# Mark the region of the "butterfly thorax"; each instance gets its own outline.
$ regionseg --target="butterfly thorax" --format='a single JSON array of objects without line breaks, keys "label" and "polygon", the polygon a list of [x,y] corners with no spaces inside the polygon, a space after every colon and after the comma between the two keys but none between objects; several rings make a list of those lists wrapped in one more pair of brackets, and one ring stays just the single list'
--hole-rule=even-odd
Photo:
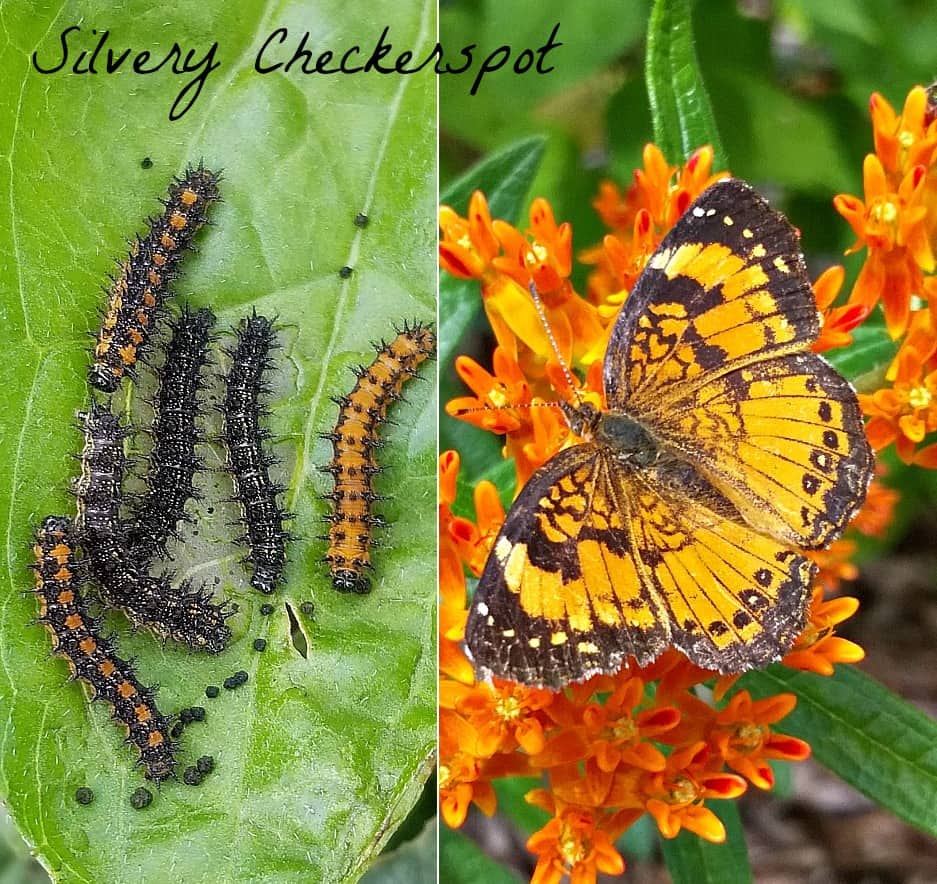
[{"label": "butterfly thorax", "polygon": [[573,432],[587,441],[612,449],[616,459],[638,466],[651,466],[657,462],[661,454],[660,444],[639,422],[622,412],[600,411],[587,402],[576,406],[561,402],[561,407]]}]

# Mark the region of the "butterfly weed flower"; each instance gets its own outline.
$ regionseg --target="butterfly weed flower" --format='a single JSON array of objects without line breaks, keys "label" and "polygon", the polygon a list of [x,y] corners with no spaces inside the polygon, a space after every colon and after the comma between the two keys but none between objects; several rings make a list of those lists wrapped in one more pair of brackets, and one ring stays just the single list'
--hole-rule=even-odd
[{"label": "butterfly weed flower", "polygon": [[870,105],[875,153],[866,156],[864,167],[864,199],[843,193],[835,198],[834,205],[856,232],[857,241],[849,253],[868,247],[868,253],[849,300],[873,307],[881,298],[889,332],[894,340],[907,333],[913,296],[925,298],[934,310],[934,245],[937,240],[937,117],[930,93],[923,86],[915,86],[908,94],[900,115],[878,92],[871,96]]},{"label": "butterfly weed flower", "polygon": [[807,626],[795,642],[793,647],[781,662],[790,668],[813,672],[823,676],[833,675],[835,663],[854,664],[864,659],[865,653],[861,646],[835,634],[835,627],[854,615],[859,606],[858,600],[850,597],[841,597],[825,600],[822,587],[816,587],[812,593]]},{"label": "butterfly weed flower", "polygon": [[933,444],[920,448],[927,435],[937,430],[937,366],[932,367],[933,343],[923,349],[919,337],[909,336],[899,351],[891,372],[891,385],[859,397],[860,406],[869,418],[867,430],[870,442],[877,451],[894,444],[897,455],[906,464],[916,463],[923,466],[937,467],[937,447]]},{"label": "butterfly weed flower", "polygon": [[860,533],[868,537],[880,538],[884,537],[893,521],[895,508],[899,498],[899,492],[885,484],[881,479],[886,473],[885,467],[879,463],[876,468],[876,476],[870,484],[864,505],[856,515],[851,523],[851,527]]},{"label": "butterfly weed flower", "polygon": [[532,760],[534,767],[547,768],[579,760],[607,774],[624,765],[650,771],[664,770],[666,758],[653,741],[678,725],[681,713],[673,706],[647,702],[645,695],[645,682],[641,677],[621,678],[605,678],[597,685],[591,682],[582,687],[572,686],[569,692],[569,702],[552,704],[546,711],[553,724],[550,740]]},{"label": "butterfly weed flower", "polygon": [[907,329],[910,313],[912,295],[922,292],[923,272],[932,272],[935,267],[927,223],[928,211],[923,202],[926,179],[926,168],[920,165],[913,167],[902,178],[896,190],[890,185],[879,157],[871,153],[865,159],[863,176],[865,199],[841,194],[834,199],[834,206],[850,225],[858,239],[847,252],[851,254],[867,246],[868,254],[853,289],[852,299],[871,308],[881,299],[889,332],[893,339],[901,337]]},{"label": "butterfly weed flower", "polygon": [[662,836],[673,839],[683,829],[693,832],[705,840],[715,843],[725,842],[726,834],[724,825],[705,803],[706,799],[730,799],[739,797],[747,789],[745,780],[741,777],[721,770],[721,765],[707,743],[701,741],[677,749],[669,755],[665,769],[646,778],[643,787],[646,797],[645,809],[653,817]]},{"label": "butterfly weed flower", "polygon": [[845,278],[845,268],[841,265],[835,265],[822,272],[813,285],[817,308],[821,318],[821,329],[819,337],[812,347],[814,352],[821,353],[833,349],[850,345],[853,339],[851,332],[866,319],[871,311],[869,304],[862,304],[851,301],[839,306],[834,306]]},{"label": "butterfly weed flower", "polygon": [[446,406],[447,413],[485,430],[498,434],[516,433],[530,422],[531,393],[529,384],[518,363],[505,348],[498,346],[493,353],[493,374],[466,355],[457,357],[455,364],[457,374],[475,395],[453,398]]},{"label": "butterfly weed flower", "polygon": [[469,686],[447,682],[440,686],[440,707],[454,709],[474,726],[482,742],[492,740],[496,748],[492,752],[512,752],[519,747],[529,755],[537,755],[544,747],[544,725],[548,721],[542,712],[556,700],[556,693],[544,689],[532,688],[496,678],[492,683],[482,683]]},{"label": "butterfly weed flower", "polygon": [[726,172],[711,173],[715,153],[709,145],[695,151],[683,166],[669,166],[657,145],[647,144],[643,151],[643,167],[635,171],[632,185],[624,193],[616,182],[602,181],[593,206],[610,231],[601,244],[585,250],[580,254],[581,263],[597,266],[588,279],[587,291],[589,299],[600,307],[600,313],[607,322],[614,318],[624,299],[639,277],[646,263],[665,235],[691,204],[709,185],[726,176]]},{"label": "butterfly weed flower", "polygon": [[485,748],[481,746],[478,733],[462,716],[440,708],[440,759],[438,775],[440,811],[446,824],[453,828],[459,828],[464,822],[473,801],[489,817],[494,811],[497,799],[490,782],[484,775]]},{"label": "butterfly weed flower", "polygon": [[[504,776],[542,776],[544,786],[528,793],[526,801],[548,812],[550,820],[529,838],[527,847],[537,858],[533,882],[594,881],[599,873],[621,874],[625,865],[613,842],[642,815],[650,814],[664,838],[673,838],[684,828],[713,843],[726,839],[725,829],[707,802],[740,797],[750,784],[765,790],[774,785],[769,760],[801,761],[809,756],[809,745],[776,729],[795,703],[790,693],[757,700],[735,686],[739,675],[722,675],[695,663],[671,647],[643,667],[630,657],[617,674],[599,674],[557,690],[516,684],[496,676],[479,684],[460,642],[465,637],[468,575],[480,576],[506,518],[495,488],[486,481],[474,489],[475,521],[454,514],[459,465],[457,452],[445,452],[440,459],[440,633],[440,808],[447,825],[461,826],[472,803],[490,815],[498,803],[490,782]],[[448,402],[449,415],[504,437],[503,457],[515,460],[515,495],[521,492],[537,469],[583,440],[576,434],[589,429],[569,419],[561,403],[587,403],[599,413],[606,410],[603,362],[618,313],[654,251],[697,196],[723,174],[712,174],[713,151],[701,147],[683,167],[669,166],[658,149],[650,144],[628,190],[604,183],[594,204],[611,231],[600,244],[579,255],[592,268],[586,298],[577,293],[571,279],[573,244],[571,225],[558,221],[545,199],[532,203],[529,227],[522,231],[491,216],[483,194],[473,194],[465,219],[446,206],[440,212],[442,266],[455,276],[478,280],[486,314],[497,341],[491,370],[468,357],[458,357],[456,368],[472,393]],[[856,610],[854,600],[825,600],[817,583],[799,637],[787,644],[786,666],[831,675],[834,664],[861,660],[862,648],[835,635],[836,627]],[[814,351],[850,346],[854,329],[868,317],[872,305],[854,296],[838,306],[844,271],[836,266],[821,274],[812,287],[822,326]],[[854,576],[851,539],[824,552],[830,585]],[[870,520],[873,525],[888,521],[887,488]],[[542,296],[545,324],[528,290],[532,281]],[[520,590],[549,594],[546,586]],[[666,537],[666,520],[656,527]]]},{"label": "butterfly weed flower", "polygon": [[568,876],[572,884],[595,884],[599,872],[609,875],[622,875],[625,870],[625,862],[613,843],[634,820],[636,814],[632,811],[610,813],[595,809],[565,805],[545,790],[536,790],[528,796],[529,802],[553,814],[553,819],[527,840],[527,847],[538,859],[530,884],[556,884]]},{"label": "butterfly weed flower", "polygon": [[456,498],[456,486],[460,459],[455,451],[448,451],[439,456],[439,581],[440,603],[438,608],[439,624],[439,667],[442,674],[455,680],[470,683],[474,680],[473,670],[461,647],[467,616],[467,600],[466,581],[460,550],[471,549],[477,541],[478,532],[469,520],[454,516],[450,507]]},{"label": "butterfly weed flower", "polygon": [[894,179],[898,179],[916,165],[930,166],[937,154],[937,127],[933,110],[928,97],[928,90],[921,86],[915,86],[908,93],[901,113],[897,114],[891,104],[880,93],[873,93],[869,102],[870,114],[872,121],[875,152],[879,158],[886,173]]},{"label": "butterfly weed flower", "polygon": [[729,767],[760,789],[769,790],[774,787],[774,774],[767,760],[802,761],[810,756],[810,748],[807,743],[797,738],[773,732],[771,726],[787,716],[796,704],[796,697],[788,692],[757,701],[753,700],[747,691],[743,690],[736,693],[724,708],[717,713],[709,742]]}]

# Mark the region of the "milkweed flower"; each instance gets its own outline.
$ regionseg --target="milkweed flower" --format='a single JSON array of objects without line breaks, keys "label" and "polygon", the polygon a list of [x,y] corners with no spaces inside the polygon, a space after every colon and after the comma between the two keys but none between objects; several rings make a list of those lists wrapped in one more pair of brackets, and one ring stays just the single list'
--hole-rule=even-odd
[{"label": "milkweed flower", "polygon": [[595,884],[599,872],[609,875],[622,875],[625,870],[624,860],[613,843],[635,818],[633,812],[617,813],[603,813],[594,809],[565,806],[543,789],[528,794],[528,801],[554,814],[554,818],[528,839],[527,848],[539,858],[530,884],[557,884],[567,875],[573,884]]},{"label": "milkweed flower", "polygon": [[768,790],[774,786],[774,774],[767,760],[803,761],[810,756],[810,746],[800,739],[773,732],[770,726],[787,716],[797,703],[794,694],[784,693],[755,702],[747,691],[742,690],[735,694],[723,710],[718,712],[709,742],[729,767],[760,789]]},{"label": "milkweed flower", "polygon": [[866,247],[868,254],[849,300],[872,308],[882,299],[888,331],[893,339],[902,336],[907,329],[911,308],[911,296],[922,292],[923,272],[934,271],[934,259],[931,249],[927,219],[927,209],[923,203],[926,169],[919,165],[909,169],[895,190],[888,181],[880,159],[872,153],[865,158],[864,169],[865,200],[842,194],[834,198],[834,206],[850,225],[858,238],[847,253],[852,253]]},{"label": "milkweed flower", "polygon": [[694,152],[683,166],[669,166],[657,145],[647,144],[642,152],[643,167],[635,171],[632,185],[624,192],[613,181],[603,181],[593,205],[610,232],[599,245],[586,250],[579,256],[582,263],[596,266],[587,283],[588,298],[599,307],[599,313],[607,324],[614,320],[627,294],[636,282],[646,263],[665,235],[697,197],[714,182],[727,176],[726,172],[712,173],[713,147],[705,146]]},{"label": "milkweed flower", "polygon": [[867,434],[871,445],[877,452],[893,443],[900,459],[907,464],[917,462],[930,467],[934,449],[932,445],[927,450],[918,449],[928,434],[937,431],[937,368],[930,370],[927,365],[928,354],[920,351],[910,338],[902,347],[896,358],[893,385],[859,397],[860,405],[864,413],[871,418],[867,426]]},{"label": "milkweed flower", "polygon": [[813,285],[814,293],[821,324],[820,335],[812,347],[814,352],[821,353],[831,349],[847,346],[852,343],[852,331],[867,318],[872,308],[867,304],[855,303],[851,301],[837,307],[833,306],[845,278],[845,268],[840,265],[835,265],[822,272]]},{"label": "milkweed flower", "polygon": [[824,600],[822,588],[815,588],[813,593],[809,610],[807,626],[794,644],[793,648],[783,659],[783,664],[791,668],[814,672],[819,675],[830,676],[834,671],[834,663],[854,664],[864,659],[865,653],[861,646],[835,634],[835,627],[854,615],[859,605],[855,598],[845,597]]},{"label": "milkweed flower", "polygon": [[734,774],[725,773],[710,766],[712,754],[708,745],[702,741],[676,750],[669,756],[665,770],[648,778],[645,789],[647,795],[646,808],[654,819],[662,836],[669,839],[676,837],[682,829],[686,829],[713,843],[722,843],[726,837],[725,826],[705,803],[705,799],[724,799],[737,798],[746,791],[745,780]]}]

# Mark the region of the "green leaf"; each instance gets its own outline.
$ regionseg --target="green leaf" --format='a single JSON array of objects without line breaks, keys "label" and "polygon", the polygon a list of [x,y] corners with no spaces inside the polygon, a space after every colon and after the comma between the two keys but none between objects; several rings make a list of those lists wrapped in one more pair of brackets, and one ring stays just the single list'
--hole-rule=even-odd
[{"label": "green leaf", "polygon": [[494,781],[493,785],[497,794],[499,812],[511,819],[524,834],[528,836],[541,829],[550,821],[551,817],[546,811],[525,801],[525,795],[532,790],[545,787],[544,777],[513,776]]},{"label": "green leaf", "polygon": [[[522,7],[497,0],[450,0],[440,6],[440,29],[447,52],[474,44],[477,65],[469,75],[440,77],[440,120],[447,152],[458,156],[459,144],[453,145],[453,137],[483,152],[533,131],[541,132],[554,119],[563,127],[579,126],[577,134],[591,134],[591,116],[603,107],[603,94],[617,82],[619,61],[639,51],[649,5],[648,0],[586,0],[560,7],[556,3],[526,4]],[[543,59],[543,75],[534,68],[520,75],[513,66],[525,49],[541,48],[557,24],[557,39],[563,45],[549,51]],[[470,94],[478,69],[486,57],[507,43],[512,54],[500,70],[485,74],[475,94]]]},{"label": "green leaf", "polygon": [[823,355],[846,377],[851,380],[859,392],[868,393],[880,388],[885,384],[885,372],[897,353],[898,343],[890,338],[886,330],[882,310],[877,310],[870,318],[852,332],[853,342],[850,346],[835,349]]},{"label": "green leaf", "polygon": [[477,884],[481,882],[488,884],[519,884],[520,879],[484,853],[476,843],[460,832],[443,825],[440,829],[439,838],[440,859],[439,864],[439,880],[451,884]]},{"label": "green leaf", "polygon": [[937,722],[903,700],[873,679],[852,666],[837,666],[834,676],[827,678],[774,665],[765,670],[747,673],[739,685],[758,697],[771,696],[783,691],[792,691],[798,695],[797,707],[777,726],[782,731],[810,742],[815,758],[848,783],[880,805],[923,831],[937,836]]},{"label": "green leaf", "polygon": [[711,801],[706,806],[718,816],[726,827],[727,837],[723,844],[708,843],[692,832],[683,829],[675,839],[661,838],[662,851],[666,865],[674,884],[749,884],[753,880],[748,860],[746,844],[736,801]]},{"label": "green leaf", "polygon": [[[332,0],[289,0],[271,7],[185,0],[169,8],[93,1],[79,7],[3,6],[5,40],[0,48],[0,342],[6,355],[0,374],[0,511],[7,562],[0,600],[0,795],[19,829],[58,882],[114,882],[175,879],[191,882],[357,880],[416,800],[433,762],[436,740],[435,680],[436,408],[431,364],[392,409],[376,490],[392,497],[379,506],[389,525],[375,554],[374,592],[364,597],[335,593],[323,564],[322,523],[331,478],[316,471],[332,454],[318,434],[331,430],[338,411],[328,397],[346,393],[355,381],[348,368],[374,359],[370,341],[392,336],[395,323],[435,317],[435,76],[307,76],[298,68],[261,75],[252,66],[261,45],[278,28],[289,26],[289,38],[273,55],[287,61],[308,27],[315,48],[373,44],[386,24],[396,47],[425,58],[436,42],[435,3],[350,5]],[[87,404],[87,333],[97,327],[106,277],[175,174],[198,160],[223,171],[222,198],[175,286],[177,304],[211,305],[218,316],[219,348],[231,341],[226,331],[254,308],[276,318],[282,347],[270,376],[270,443],[281,461],[272,474],[289,487],[282,501],[294,514],[289,564],[271,616],[258,615],[262,597],[249,587],[235,528],[229,477],[222,472],[203,473],[205,501],[191,511],[197,522],[177,547],[174,571],[238,602],[232,648],[213,659],[129,631],[121,616],[109,617],[124,656],[136,656],[141,680],[160,683],[159,704],[168,714],[195,703],[207,707],[207,720],[185,728],[180,754],[183,767],[212,754],[217,768],[199,789],[166,782],[146,811],[132,811],[127,797],[144,779],[106,708],[89,703],[37,625],[28,564],[31,532],[45,514],[74,510],[68,488],[81,442],[72,415]],[[79,22],[69,45],[89,51],[107,29],[111,47],[165,55],[175,41],[201,55],[218,39],[217,62],[193,108],[177,122],[168,122],[169,107],[185,80],[165,66],[156,74],[40,75],[28,62],[35,49],[49,66],[59,51],[60,30]],[[124,390],[115,405],[142,428],[151,416],[138,394]],[[203,689],[242,669],[250,675],[246,686],[207,701]],[[220,468],[225,453],[215,443],[203,447],[206,463]],[[87,784],[96,794],[91,806],[76,805],[74,789]],[[304,600],[315,601],[314,620],[299,612]],[[251,649],[256,637],[268,640],[264,654]],[[363,229],[353,222],[359,211],[371,219]],[[213,413],[204,430],[218,433]]]},{"label": "green leaf", "polygon": [[645,73],[654,127],[655,141],[670,162],[683,162],[697,148],[706,144],[712,145],[715,153],[715,168],[726,166],[726,159],[717,130],[711,104],[702,79],[694,45],[689,0],[656,0],[649,23]]},{"label": "green leaf", "polygon": [[437,831],[436,818],[428,821],[419,835],[389,853],[383,854],[361,880],[361,884],[437,884]]}]

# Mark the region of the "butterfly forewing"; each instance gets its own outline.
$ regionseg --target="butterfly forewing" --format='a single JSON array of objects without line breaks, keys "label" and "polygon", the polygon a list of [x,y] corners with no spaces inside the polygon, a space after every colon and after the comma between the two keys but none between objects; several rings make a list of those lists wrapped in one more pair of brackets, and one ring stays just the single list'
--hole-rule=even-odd
[{"label": "butterfly forewing", "polygon": [[604,381],[609,410],[624,410],[640,420],[655,417],[659,411],[710,377],[782,354],[802,350],[818,337],[819,327],[815,304],[793,228],[744,182],[731,179],[715,183],[688,209],[653,254],[616,321],[605,356]]},{"label": "butterfly forewing", "polygon": [[669,622],[657,592],[640,576],[632,548],[627,503],[620,498],[622,481],[614,476],[619,470],[602,448],[594,445],[579,445],[561,452],[532,476],[512,506],[481,577],[469,615],[465,639],[480,677],[496,676],[556,688],[599,672],[616,671],[630,654],[645,663],[653,659],[669,644]]}]

